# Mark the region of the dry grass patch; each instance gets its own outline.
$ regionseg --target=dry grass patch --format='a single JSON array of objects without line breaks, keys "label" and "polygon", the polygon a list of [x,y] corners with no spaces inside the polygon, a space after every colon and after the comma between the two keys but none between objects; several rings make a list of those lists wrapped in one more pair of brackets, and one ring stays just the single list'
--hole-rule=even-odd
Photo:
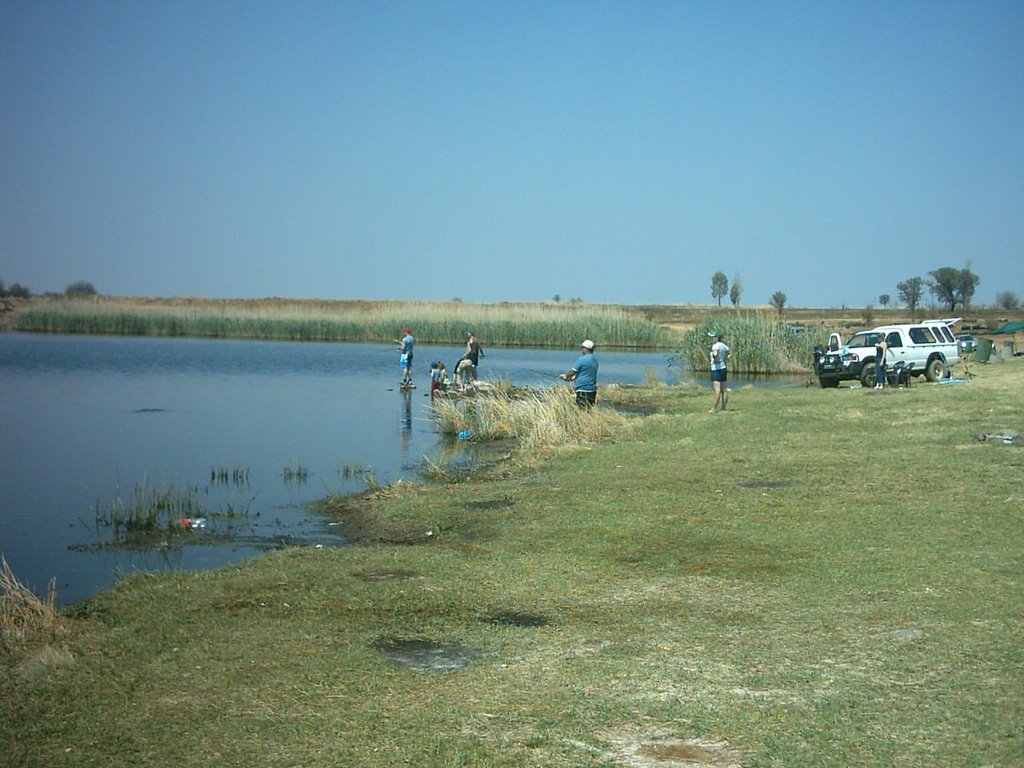
[{"label": "dry grass patch", "polygon": [[50,583],[45,600],[38,597],[26,586],[17,579],[5,558],[0,555],[0,638],[4,650],[12,651],[60,638],[65,632],[64,622],[55,609],[56,592],[54,582]]},{"label": "dry grass patch", "polygon": [[46,675],[52,670],[59,668],[70,667],[75,664],[75,655],[65,648],[46,644],[40,648],[26,653],[17,666],[18,673],[24,678],[32,678]]},{"label": "dry grass patch", "polygon": [[524,390],[510,394],[481,395],[460,400],[440,399],[432,406],[434,417],[442,433],[479,441],[514,440],[528,453],[553,447],[591,443],[606,439],[627,424],[626,418],[616,411],[600,407],[589,409],[580,408],[576,403],[575,394],[565,386],[550,389]]}]

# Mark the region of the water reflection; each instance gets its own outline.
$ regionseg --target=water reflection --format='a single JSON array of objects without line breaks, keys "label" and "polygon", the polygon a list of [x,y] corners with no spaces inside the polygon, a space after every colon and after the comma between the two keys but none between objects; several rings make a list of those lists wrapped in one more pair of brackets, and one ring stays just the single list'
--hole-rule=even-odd
[{"label": "water reflection", "polygon": [[402,454],[404,458],[408,456],[412,431],[412,391],[408,389],[402,389],[400,393],[402,401],[402,412],[400,432],[401,436]]}]

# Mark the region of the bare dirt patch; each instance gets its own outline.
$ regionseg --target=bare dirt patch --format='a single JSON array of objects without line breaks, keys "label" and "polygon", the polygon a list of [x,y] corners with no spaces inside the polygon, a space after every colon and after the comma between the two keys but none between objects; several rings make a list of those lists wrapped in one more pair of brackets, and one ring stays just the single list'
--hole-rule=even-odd
[{"label": "bare dirt patch", "polygon": [[677,739],[665,731],[656,730],[643,733],[626,730],[606,733],[605,737],[614,745],[610,757],[618,763],[635,768],[670,768],[681,767],[742,768],[742,753],[728,742],[703,738]]}]

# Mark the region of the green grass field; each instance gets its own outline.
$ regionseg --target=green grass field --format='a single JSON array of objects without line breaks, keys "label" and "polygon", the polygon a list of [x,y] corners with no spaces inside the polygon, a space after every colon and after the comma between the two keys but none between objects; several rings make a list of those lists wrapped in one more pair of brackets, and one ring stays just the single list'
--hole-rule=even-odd
[{"label": "green grass field", "polygon": [[[874,766],[1015,766],[1024,764],[1024,487],[1024,442],[978,441],[976,433],[1024,433],[1024,359],[976,367],[972,384],[917,385],[908,390],[742,388],[732,393],[729,412],[708,415],[709,392],[695,388],[607,389],[600,400],[644,404],[654,415],[627,418],[610,440],[550,449],[471,481],[388,488],[365,501],[328,499],[330,513],[371,535],[351,548],[282,550],[213,572],[138,576],[64,614],[62,624],[0,654],[0,763],[32,766]],[[469,663],[442,672],[398,666],[388,655],[416,641]]]}]

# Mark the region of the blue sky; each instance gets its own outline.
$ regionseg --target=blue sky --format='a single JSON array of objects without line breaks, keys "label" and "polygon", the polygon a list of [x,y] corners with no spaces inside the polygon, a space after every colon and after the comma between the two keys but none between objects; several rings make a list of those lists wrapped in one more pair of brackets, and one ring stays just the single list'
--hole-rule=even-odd
[{"label": "blue sky", "polygon": [[837,2],[193,2],[0,0],[0,279],[42,293],[82,279],[111,295],[545,301],[555,296],[613,303],[709,303],[711,274],[740,275],[743,305],[763,304],[779,289],[793,306],[866,306],[904,280],[944,266],[971,267],[981,278],[975,302],[992,303],[998,291],[1024,292],[1024,1]]}]

